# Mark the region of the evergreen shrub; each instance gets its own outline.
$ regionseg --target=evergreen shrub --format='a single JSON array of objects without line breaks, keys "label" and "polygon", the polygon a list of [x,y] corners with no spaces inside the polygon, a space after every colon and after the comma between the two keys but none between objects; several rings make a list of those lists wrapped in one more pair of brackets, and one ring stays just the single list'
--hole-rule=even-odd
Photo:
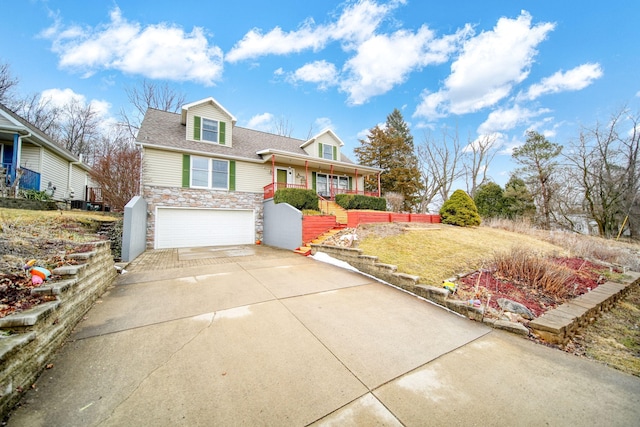
[{"label": "evergreen shrub", "polygon": [[456,190],[449,199],[445,202],[440,210],[441,222],[444,224],[449,224],[466,227],[469,226],[478,226],[482,222],[476,206],[473,200],[464,190]]},{"label": "evergreen shrub", "polygon": [[318,196],[314,190],[310,189],[286,188],[277,190],[274,195],[274,203],[287,203],[299,210],[319,210],[318,200]]}]

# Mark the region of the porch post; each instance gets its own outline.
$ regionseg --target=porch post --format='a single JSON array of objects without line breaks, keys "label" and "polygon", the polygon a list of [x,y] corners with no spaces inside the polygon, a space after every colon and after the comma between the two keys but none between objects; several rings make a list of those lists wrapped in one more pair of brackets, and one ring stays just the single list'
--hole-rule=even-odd
[{"label": "porch post", "polygon": [[357,196],[358,192],[358,170],[356,167],[355,172],[355,193]]},{"label": "porch post", "polygon": [[378,197],[381,197],[381,172],[379,172],[377,178],[378,176]]},{"label": "porch post", "polygon": [[331,199],[334,199],[333,177],[333,172],[334,168],[333,164],[331,164],[330,169],[329,183],[330,187],[330,195]]},{"label": "porch post", "polygon": [[14,136],[13,147],[12,160],[12,164],[10,170],[10,181],[12,186],[16,178],[16,171],[19,166],[19,162],[20,158],[19,157],[20,143],[21,141],[18,133],[15,133]]},{"label": "porch post", "polygon": [[272,154],[272,172],[271,170],[272,176],[272,188],[274,192],[276,191],[275,184],[275,154]]}]

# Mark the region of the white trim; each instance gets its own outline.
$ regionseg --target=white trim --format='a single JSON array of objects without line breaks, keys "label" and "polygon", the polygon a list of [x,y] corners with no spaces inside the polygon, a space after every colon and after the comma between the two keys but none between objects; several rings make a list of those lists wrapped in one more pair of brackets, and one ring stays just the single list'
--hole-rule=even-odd
[{"label": "white trim", "polygon": [[[230,164],[229,160],[210,157],[196,156],[190,156],[189,185],[190,188],[203,189],[216,190],[229,191],[230,169]],[[198,186],[193,184],[193,162],[194,158],[200,158],[208,160],[207,181],[207,186]],[[213,169],[213,162],[216,161],[223,162],[227,164],[226,178],[226,188],[220,187],[213,187],[213,181],[212,177]]]},{"label": "white trim", "polygon": [[213,104],[215,106],[219,109],[231,119],[233,123],[237,122],[237,119],[229,112],[217,101],[213,97],[209,97],[204,99],[187,104],[182,106],[181,117],[182,125],[186,124],[187,112],[190,108],[204,104],[209,103]]}]

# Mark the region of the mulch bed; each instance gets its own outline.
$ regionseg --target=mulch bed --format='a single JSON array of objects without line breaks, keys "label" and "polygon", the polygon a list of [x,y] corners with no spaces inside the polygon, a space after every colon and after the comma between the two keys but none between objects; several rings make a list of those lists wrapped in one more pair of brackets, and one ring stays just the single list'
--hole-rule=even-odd
[{"label": "mulch bed", "polygon": [[550,258],[554,263],[568,268],[573,271],[573,275],[564,283],[568,292],[566,297],[560,298],[528,285],[527,283],[519,282],[500,277],[492,270],[477,271],[460,279],[457,283],[458,287],[453,297],[462,300],[480,299],[483,305],[489,300],[489,307],[497,311],[501,310],[496,301],[500,298],[505,298],[523,304],[538,317],[549,310],[580,295],[587,293],[606,281],[601,272],[607,267],[579,258]]}]

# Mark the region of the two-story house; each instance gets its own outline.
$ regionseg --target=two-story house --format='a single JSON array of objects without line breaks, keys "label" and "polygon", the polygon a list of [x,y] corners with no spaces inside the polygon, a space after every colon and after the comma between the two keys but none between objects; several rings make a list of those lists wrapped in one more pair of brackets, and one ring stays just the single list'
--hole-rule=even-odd
[{"label": "two-story house", "polygon": [[[263,234],[263,201],[272,198],[276,189],[289,187],[312,189],[324,198],[330,199],[339,193],[364,194],[364,176],[379,176],[380,169],[355,164],[340,152],[344,144],[332,130],[326,130],[306,141],[235,126],[237,119],[212,97],[182,106],[180,114],[152,109],[147,111],[138,134],[137,143],[142,149],[142,195],[148,205],[147,248],[165,248],[249,244],[261,239]],[[379,196],[379,192],[365,194]]]}]

